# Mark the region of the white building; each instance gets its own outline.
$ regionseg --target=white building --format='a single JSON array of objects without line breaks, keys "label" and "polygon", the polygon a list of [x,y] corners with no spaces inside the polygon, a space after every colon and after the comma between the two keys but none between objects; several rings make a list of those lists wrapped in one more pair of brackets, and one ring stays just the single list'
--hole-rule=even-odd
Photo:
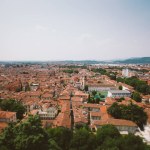
[{"label": "white building", "polygon": [[50,107],[45,111],[40,110],[38,114],[39,114],[40,118],[43,120],[49,120],[53,119],[57,116],[58,112],[58,109],[55,107]]},{"label": "white building", "polygon": [[101,85],[89,85],[88,90],[88,91],[92,92],[90,91],[100,91],[98,92],[105,91],[113,90],[117,89],[113,86]]},{"label": "white building", "polygon": [[129,69],[127,68],[125,69],[123,69],[122,72],[122,76],[127,77],[129,77]]},{"label": "white building", "polygon": [[114,97],[112,98],[118,97],[116,98],[127,97],[131,97],[131,93],[129,91],[125,90],[110,90],[109,92],[108,90],[108,95],[106,96],[110,97]]}]

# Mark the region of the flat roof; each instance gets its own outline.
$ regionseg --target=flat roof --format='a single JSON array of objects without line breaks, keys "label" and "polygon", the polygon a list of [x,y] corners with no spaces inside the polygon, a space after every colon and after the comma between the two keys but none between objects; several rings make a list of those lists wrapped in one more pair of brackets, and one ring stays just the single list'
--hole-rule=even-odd
[{"label": "flat roof", "polygon": [[126,90],[110,90],[107,92],[116,93],[126,93],[130,94],[130,92]]}]

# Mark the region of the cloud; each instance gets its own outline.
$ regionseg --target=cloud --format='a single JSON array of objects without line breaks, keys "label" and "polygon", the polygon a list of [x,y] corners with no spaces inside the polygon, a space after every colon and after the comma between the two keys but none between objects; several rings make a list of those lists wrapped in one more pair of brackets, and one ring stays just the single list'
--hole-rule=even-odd
[{"label": "cloud", "polygon": [[37,31],[44,31],[48,30],[48,28],[44,26],[40,25],[36,25],[35,28]]},{"label": "cloud", "polygon": [[56,32],[56,29],[51,29],[51,32],[54,33]]},{"label": "cloud", "polygon": [[85,41],[90,40],[93,38],[91,34],[87,33],[83,33],[85,34],[81,34],[79,37],[80,42],[81,41]]}]

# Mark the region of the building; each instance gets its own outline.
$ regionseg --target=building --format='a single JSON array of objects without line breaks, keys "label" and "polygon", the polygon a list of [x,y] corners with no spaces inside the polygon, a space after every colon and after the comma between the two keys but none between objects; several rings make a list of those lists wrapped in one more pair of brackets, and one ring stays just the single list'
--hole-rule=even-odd
[{"label": "building", "polygon": [[7,123],[12,122],[16,122],[17,118],[16,120],[16,112],[0,111],[0,122],[6,122]]},{"label": "building", "polygon": [[112,119],[100,120],[95,120],[93,123],[93,125],[95,128],[96,131],[97,129],[102,127],[103,125],[110,124],[114,125],[120,132],[122,134],[124,134],[133,133],[133,134],[137,131],[138,127],[134,122],[128,120],[118,119],[114,119],[110,118]]},{"label": "building", "polygon": [[127,68],[123,69],[122,70],[122,76],[125,77],[129,77],[129,69]]},{"label": "building", "polygon": [[129,70],[131,69],[126,68],[122,70],[122,75],[123,77],[127,77],[128,78],[129,77],[136,76],[136,72],[134,71]]},{"label": "building", "polygon": [[129,91],[125,90],[110,90],[109,92],[108,90],[108,95],[106,96],[116,98],[127,97],[131,97],[131,93]]},{"label": "building", "polygon": [[58,113],[58,109],[55,107],[50,107],[45,111],[40,110],[38,113],[41,119],[44,120],[51,120],[55,118],[56,117]]},{"label": "building", "polygon": [[92,92],[90,91],[100,91],[98,92],[104,91],[115,90],[116,88],[116,87],[112,85],[113,86],[109,85],[89,85],[88,90],[88,91]]}]

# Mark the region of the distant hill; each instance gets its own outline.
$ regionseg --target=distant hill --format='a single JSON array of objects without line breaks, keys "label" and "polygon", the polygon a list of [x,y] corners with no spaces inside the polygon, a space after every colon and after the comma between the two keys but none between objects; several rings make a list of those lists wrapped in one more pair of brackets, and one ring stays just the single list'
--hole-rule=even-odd
[{"label": "distant hill", "polygon": [[123,60],[118,60],[112,62],[114,63],[118,63],[131,64],[150,64],[150,57],[142,57],[138,58],[131,58]]},{"label": "distant hill", "polygon": [[19,65],[24,64],[63,64],[61,65],[70,64],[74,65],[78,64],[83,65],[98,64],[150,64],[150,57],[142,57],[140,58],[132,58],[121,60],[113,60],[107,61],[91,60],[71,60],[55,61],[0,61],[0,64],[11,64],[9,65],[14,64],[21,64]]}]

